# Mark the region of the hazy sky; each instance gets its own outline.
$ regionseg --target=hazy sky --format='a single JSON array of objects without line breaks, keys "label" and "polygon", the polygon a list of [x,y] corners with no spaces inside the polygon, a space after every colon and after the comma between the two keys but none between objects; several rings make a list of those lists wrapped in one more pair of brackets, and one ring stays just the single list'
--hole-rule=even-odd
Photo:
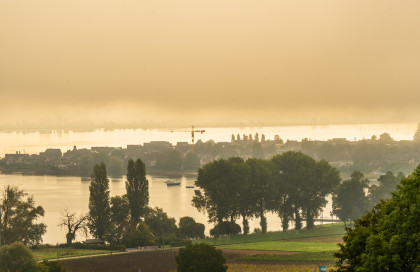
[{"label": "hazy sky", "polygon": [[133,0],[0,0],[0,124],[46,120],[92,120],[96,122],[147,122],[171,125],[261,124],[389,122],[420,121],[420,0],[393,1],[379,0],[320,1],[306,0]]}]

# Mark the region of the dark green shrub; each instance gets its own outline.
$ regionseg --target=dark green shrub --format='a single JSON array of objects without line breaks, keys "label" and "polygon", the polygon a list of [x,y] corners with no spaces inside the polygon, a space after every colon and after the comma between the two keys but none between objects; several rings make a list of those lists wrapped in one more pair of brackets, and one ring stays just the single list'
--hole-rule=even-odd
[{"label": "dark green shrub", "polygon": [[43,261],[42,264],[46,269],[46,271],[51,272],[63,272],[67,271],[61,264],[56,261]]},{"label": "dark green shrub", "polygon": [[180,236],[184,238],[203,238],[205,237],[204,233],[205,229],[205,227],[203,224],[195,222],[195,220],[191,217],[185,216],[187,217],[184,217],[180,218],[179,224],[179,228]]},{"label": "dark green shrub", "polygon": [[23,244],[19,242],[15,242],[9,245],[3,245],[0,249],[0,271],[26,271],[28,272],[33,271],[37,271],[38,269],[32,253],[30,249]]},{"label": "dark green shrub", "polygon": [[226,260],[224,256],[222,255],[222,251],[217,249],[213,246],[206,244],[194,244],[180,249],[177,258],[176,256],[177,266],[177,272],[223,272],[227,271]]}]

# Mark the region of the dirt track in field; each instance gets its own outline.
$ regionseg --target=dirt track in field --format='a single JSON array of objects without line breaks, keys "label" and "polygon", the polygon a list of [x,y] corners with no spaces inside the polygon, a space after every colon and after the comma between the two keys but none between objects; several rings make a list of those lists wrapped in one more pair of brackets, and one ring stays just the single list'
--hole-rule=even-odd
[{"label": "dirt track in field", "polygon": [[171,250],[166,251],[135,252],[135,253],[96,257],[73,260],[66,260],[59,263],[66,267],[68,272],[85,272],[96,271],[111,272],[120,271],[122,272],[137,271],[141,268],[141,272],[167,272],[171,270],[176,270],[176,262],[175,258],[179,251]]},{"label": "dirt track in field", "polygon": [[[102,271],[106,272],[111,271],[119,271],[123,272],[127,271],[139,271],[139,267],[142,272],[166,272],[176,270],[176,262],[175,258],[178,253],[178,250],[170,250],[166,251],[136,252],[136,253],[106,256],[59,261],[67,268],[67,271],[72,272]],[[227,263],[236,263],[235,259],[239,257],[260,254],[291,255],[299,252],[279,251],[249,250],[242,250],[224,249],[223,253],[227,260]]]}]

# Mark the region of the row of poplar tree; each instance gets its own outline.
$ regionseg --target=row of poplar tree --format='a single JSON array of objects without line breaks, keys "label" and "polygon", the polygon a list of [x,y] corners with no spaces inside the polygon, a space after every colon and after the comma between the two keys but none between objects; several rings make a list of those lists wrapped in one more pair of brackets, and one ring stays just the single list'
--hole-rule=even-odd
[{"label": "row of poplar tree", "polygon": [[144,163],[140,160],[134,161],[129,159],[127,167],[127,179],[125,183],[126,191],[126,195],[122,196],[117,196],[110,198],[109,182],[105,163],[96,164],[93,168],[89,189],[90,193],[89,200],[89,213],[87,225],[92,235],[97,238],[107,240],[113,242],[120,243],[123,239],[130,231],[134,232],[136,228],[144,228],[147,226],[139,226],[139,223],[146,213],[149,201],[148,181],[146,178],[146,172]]},{"label": "row of poplar tree", "polygon": [[[139,245],[152,245],[158,243],[158,237],[163,241],[160,242],[181,243],[186,238],[204,238],[205,225],[196,222],[193,218],[186,216],[179,218],[179,228],[176,223],[176,219],[168,216],[162,209],[157,207],[153,208],[148,206],[149,202],[148,180],[146,178],[146,171],[144,163],[139,159],[135,161],[129,159],[127,167],[126,194],[119,196],[110,197],[109,182],[107,175],[106,165],[101,163],[94,166],[91,177],[89,204],[89,214],[82,218],[86,218],[87,222],[87,226],[94,237],[105,240],[113,244],[123,244],[129,247],[135,247]],[[67,233],[67,243],[71,243],[75,237],[77,221],[73,221],[72,230]],[[67,214],[62,225],[69,226],[68,221],[69,215]],[[171,238],[169,239],[164,239],[165,236]]]}]

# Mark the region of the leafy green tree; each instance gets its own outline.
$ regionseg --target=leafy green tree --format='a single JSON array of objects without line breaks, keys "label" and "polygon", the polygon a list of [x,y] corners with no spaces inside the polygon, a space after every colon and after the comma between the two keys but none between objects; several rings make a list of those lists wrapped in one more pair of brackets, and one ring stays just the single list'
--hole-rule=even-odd
[{"label": "leafy green tree", "polygon": [[204,234],[205,228],[204,224],[198,223],[191,217],[186,216],[179,219],[179,226],[180,236],[183,238],[204,238],[205,236]]},{"label": "leafy green tree", "polygon": [[14,242],[13,244],[0,246],[0,271],[4,272],[11,271],[27,271],[29,272],[34,271],[38,271],[36,263],[32,253],[30,249],[23,244],[19,242]]},{"label": "leafy green tree", "polygon": [[4,190],[2,198],[0,202],[0,227],[2,243],[9,244],[16,242],[21,242],[28,246],[35,247],[42,241],[42,236],[46,231],[46,225],[42,223],[36,223],[37,220],[44,215],[44,209],[40,206],[35,206],[35,202],[32,196],[25,198],[27,194],[16,186],[7,185]]},{"label": "leafy green tree", "polygon": [[370,203],[372,207],[378,203],[382,199],[387,199],[391,197],[391,192],[395,190],[397,185],[401,179],[405,178],[402,172],[401,172],[396,176],[390,171],[388,171],[385,175],[381,175],[378,179],[379,185],[371,185],[369,188],[369,197]]},{"label": "leafy green tree", "polygon": [[127,196],[129,204],[132,224],[135,225],[140,221],[140,218],[144,216],[147,206],[149,202],[149,192],[148,190],[149,186],[148,181],[146,178],[146,171],[144,163],[139,159],[135,162],[131,159],[129,159],[127,167],[127,180],[125,184],[126,186]]},{"label": "leafy green tree", "polygon": [[177,268],[178,272],[218,272],[223,272],[227,271],[226,260],[221,251],[210,245],[206,244],[195,244],[193,245],[189,245],[184,248],[180,249],[177,258],[176,256]]},{"label": "leafy green tree", "polygon": [[333,197],[333,213],[338,216],[341,220],[345,222],[354,220],[359,217],[367,211],[368,207],[368,199],[364,191],[368,186],[368,181],[360,171],[354,171],[351,175],[350,179],[343,182],[339,185],[337,190]]},{"label": "leafy green tree", "polygon": [[120,244],[125,233],[129,229],[130,215],[129,204],[126,195],[121,196],[117,196],[111,197],[110,203],[111,221],[111,230],[107,236],[107,241],[112,242],[110,243]]},{"label": "leafy green tree", "polygon": [[[296,229],[302,228],[301,219],[301,211],[306,218],[307,228],[314,228],[314,219],[319,213],[326,203],[326,196],[332,192],[334,188],[338,185],[340,178],[338,170],[332,167],[324,160],[317,162],[310,157],[300,152],[289,151],[280,155],[274,156],[272,159],[275,182],[280,193],[280,203],[275,210],[283,214],[283,218],[290,217],[285,212],[293,211],[295,218],[295,225]],[[282,196],[280,190],[286,190],[286,196]],[[290,209],[290,203],[292,203],[292,207]],[[283,204],[288,206],[282,206]]]},{"label": "leafy green tree", "polygon": [[228,182],[226,185],[226,190],[230,196],[228,200],[230,207],[230,220],[233,224],[237,216],[242,216],[243,226],[244,227],[243,232],[245,234],[249,233],[249,225],[247,217],[252,216],[252,202],[251,195],[249,192],[250,181],[249,176],[249,167],[245,163],[243,159],[238,157],[232,157],[227,160],[229,167],[229,171],[225,174],[228,178]]},{"label": "leafy green tree", "polygon": [[67,270],[57,261],[48,261],[44,260],[41,265],[41,266],[45,268],[45,271],[52,272],[66,272]]},{"label": "leafy green tree", "polygon": [[335,255],[338,259],[337,268],[339,272],[365,271],[419,271],[420,263],[420,226],[419,222],[420,214],[420,166],[418,166],[410,176],[402,180],[397,187],[397,191],[392,193],[392,198],[381,202],[375,206],[372,210],[359,219],[356,219],[354,228],[346,228],[346,234],[343,239],[345,243],[339,245],[340,249]]},{"label": "leafy green tree", "polygon": [[126,232],[122,240],[123,244],[127,247],[135,247],[142,246],[155,245],[155,239],[149,227],[149,226],[142,222],[141,222],[136,226],[130,226],[129,230]]},{"label": "leafy green tree", "polygon": [[305,200],[304,197],[303,192],[306,188],[307,183],[313,182],[313,170],[316,164],[315,160],[300,152],[289,151],[279,155],[274,156],[272,159],[277,176],[276,181],[285,183],[290,186],[284,186],[278,185],[279,188],[287,188],[291,203],[293,204],[291,209],[294,214],[295,222],[295,227],[298,231],[302,226],[301,209]]},{"label": "leafy green tree", "polygon": [[228,218],[233,224],[239,215],[248,216],[250,211],[249,206],[251,205],[246,200],[249,194],[248,190],[249,171],[242,158],[237,157],[233,157],[228,159],[221,159],[207,164],[198,170],[198,177],[195,184],[201,190],[196,190],[192,202],[195,207],[200,211],[207,211],[210,222],[215,222],[219,224]]},{"label": "leafy green tree", "polygon": [[221,223],[225,219],[229,218],[234,213],[232,210],[232,199],[236,196],[232,196],[230,188],[229,183],[230,163],[224,159],[219,160],[208,163],[198,170],[198,176],[195,185],[201,190],[195,190],[195,196],[193,197],[192,204],[200,211],[207,212],[210,222],[214,222]]},{"label": "leafy green tree", "polygon": [[294,185],[291,180],[286,178],[283,174],[284,164],[282,156],[277,155],[271,159],[271,167],[273,182],[272,194],[274,195],[271,205],[271,210],[276,211],[281,219],[283,232],[284,231],[288,230],[290,221],[293,217],[293,202],[294,200],[293,195],[296,194],[295,190]]},{"label": "leafy green tree", "polygon": [[155,236],[159,236],[161,235],[165,236],[169,236],[174,233],[177,233],[178,229],[176,225],[176,221],[175,218],[169,217],[168,217],[167,213],[163,211],[163,209],[156,207],[153,209],[148,209],[144,222],[149,226],[151,231]]},{"label": "leafy green tree", "polygon": [[272,202],[274,198],[273,189],[274,189],[273,184],[272,174],[269,162],[261,159],[247,159],[246,164],[249,168],[249,186],[245,189],[245,193],[249,196],[246,200],[248,206],[251,213],[260,218],[260,224],[262,233],[266,233],[267,229],[267,222],[265,214],[269,209]]},{"label": "leafy green tree", "polygon": [[306,218],[306,225],[308,229],[314,228],[314,219],[318,216],[322,209],[327,203],[326,197],[333,192],[333,190],[337,187],[341,180],[340,175],[338,170],[330,165],[326,160],[320,160],[322,161],[316,162],[315,167],[312,171],[313,171],[312,179],[306,181],[305,187],[300,189],[302,190],[301,195],[303,196],[302,201],[302,206],[303,214]]},{"label": "leafy green tree", "polygon": [[217,224],[214,228],[210,230],[210,234],[211,236],[228,235],[238,235],[241,231],[241,227],[237,224],[234,222],[227,221],[223,221],[223,222]]},{"label": "leafy green tree", "polygon": [[106,167],[104,162],[95,165],[91,177],[91,182],[89,188],[90,193],[89,200],[89,219],[88,226],[90,231],[95,237],[100,239],[104,239],[105,235],[109,229],[110,225],[110,218],[111,214],[110,207],[110,200],[109,181],[107,177],[107,172]]},{"label": "leafy green tree", "polygon": [[66,208],[61,218],[61,222],[59,226],[67,228],[66,240],[68,245],[72,243],[75,239],[76,235],[76,233],[82,231],[86,236],[87,232],[87,222],[89,218],[89,216],[83,214],[77,217],[75,213],[72,213],[67,210]]},{"label": "leafy green tree", "polygon": [[381,143],[388,144],[393,142],[394,141],[392,137],[391,137],[389,133],[384,133],[380,135],[379,140]]}]

